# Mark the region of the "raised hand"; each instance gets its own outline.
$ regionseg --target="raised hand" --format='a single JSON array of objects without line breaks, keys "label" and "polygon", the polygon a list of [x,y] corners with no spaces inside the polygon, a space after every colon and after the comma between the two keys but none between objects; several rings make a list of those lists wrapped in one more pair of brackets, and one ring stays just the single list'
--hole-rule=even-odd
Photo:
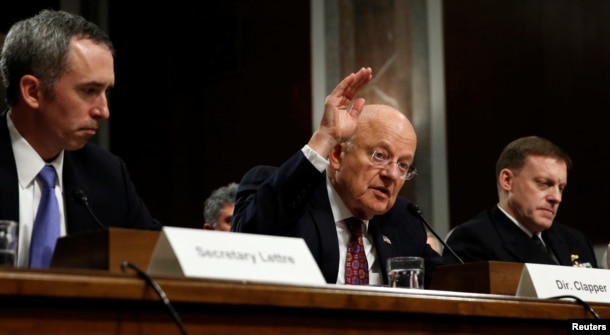
[{"label": "raised hand", "polygon": [[326,157],[332,148],[336,145],[343,142],[351,137],[355,130],[359,116],[365,103],[365,98],[355,98],[359,92],[372,78],[372,69],[369,67],[362,67],[357,73],[352,73],[343,79],[330,94],[326,97],[324,113],[319,127],[310,140],[309,145],[312,149],[324,157]]}]

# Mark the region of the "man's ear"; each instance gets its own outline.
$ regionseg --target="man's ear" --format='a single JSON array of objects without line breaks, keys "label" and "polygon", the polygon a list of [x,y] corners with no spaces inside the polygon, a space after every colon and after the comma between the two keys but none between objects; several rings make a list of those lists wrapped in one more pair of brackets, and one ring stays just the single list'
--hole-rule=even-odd
[{"label": "man's ear", "polygon": [[341,164],[343,156],[343,150],[346,144],[342,143],[337,145],[330,151],[329,156],[329,164],[334,170],[338,170]]},{"label": "man's ear", "polygon": [[498,177],[498,181],[500,188],[506,191],[510,191],[512,189],[512,185],[514,176],[513,172],[510,169],[506,168],[501,170],[499,175]]},{"label": "man's ear", "polygon": [[34,108],[39,108],[41,98],[43,94],[42,90],[42,86],[40,80],[34,76],[30,75],[24,75],[20,81],[20,92],[23,100],[29,107]]}]

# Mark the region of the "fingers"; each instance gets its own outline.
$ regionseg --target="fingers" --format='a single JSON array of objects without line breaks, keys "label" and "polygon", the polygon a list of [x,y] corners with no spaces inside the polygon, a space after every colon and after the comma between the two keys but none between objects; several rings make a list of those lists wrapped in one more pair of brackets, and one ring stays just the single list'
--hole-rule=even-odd
[{"label": "fingers", "polygon": [[328,98],[335,99],[339,99],[338,104],[342,106],[347,106],[354,99],[357,94],[372,78],[372,69],[369,67],[363,67],[357,72],[349,75],[343,79],[331,93]]},{"label": "fingers", "polygon": [[326,98],[324,111],[319,128],[315,131],[307,145],[323,157],[327,157],[333,147],[351,137],[355,130],[358,119],[364,107],[365,98],[355,98],[359,92],[372,78],[372,71],[370,67],[363,67],[360,70],[345,77]]},{"label": "fingers", "polygon": [[352,117],[357,119],[362,111],[364,107],[365,103],[365,99],[363,98],[359,98],[354,101],[350,110],[349,111]]},{"label": "fingers", "polygon": [[352,76],[349,77],[353,78],[350,84],[349,82],[343,93],[347,99],[352,100],[357,94],[372,78],[372,69],[369,67],[365,68],[363,67],[356,73]]}]

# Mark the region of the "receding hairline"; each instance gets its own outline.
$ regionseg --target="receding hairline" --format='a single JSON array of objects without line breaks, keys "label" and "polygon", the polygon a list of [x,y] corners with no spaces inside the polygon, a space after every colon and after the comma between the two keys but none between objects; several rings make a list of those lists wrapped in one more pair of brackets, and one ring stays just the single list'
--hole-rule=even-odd
[{"label": "receding hairline", "polygon": [[359,118],[358,128],[376,127],[385,127],[389,125],[393,125],[395,126],[400,124],[405,126],[408,131],[415,132],[414,127],[410,121],[405,115],[395,108],[391,106],[379,104],[372,104],[367,106],[366,104]]},{"label": "receding hairline", "polygon": [[391,116],[395,116],[403,119],[408,121],[408,119],[405,115],[395,108],[391,106],[382,104],[369,104],[365,105],[361,114],[360,117],[362,121],[367,121],[378,116],[382,115]]}]

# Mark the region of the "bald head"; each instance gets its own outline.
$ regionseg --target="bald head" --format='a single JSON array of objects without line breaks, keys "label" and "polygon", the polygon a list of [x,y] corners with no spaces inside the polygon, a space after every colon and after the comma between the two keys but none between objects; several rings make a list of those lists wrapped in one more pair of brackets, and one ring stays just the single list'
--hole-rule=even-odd
[{"label": "bald head", "polygon": [[405,173],[413,162],[416,148],[417,138],[411,122],[400,112],[391,106],[374,104],[365,106],[359,117],[354,133],[348,141],[337,146],[333,149],[329,158],[330,164],[327,171],[330,181],[352,214],[363,219],[370,219],[374,216],[383,214],[390,210],[394,204],[397,196],[405,181]]},{"label": "bald head", "polygon": [[394,140],[403,141],[416,141],[416,135],[413,126],[406,116],[391,106],[378,104],[365,105],[358,121],[358,124],[350,142],[357,142],[363,137],[368,138],[374,134],[379,135],[390,135],[396,137]]}]

